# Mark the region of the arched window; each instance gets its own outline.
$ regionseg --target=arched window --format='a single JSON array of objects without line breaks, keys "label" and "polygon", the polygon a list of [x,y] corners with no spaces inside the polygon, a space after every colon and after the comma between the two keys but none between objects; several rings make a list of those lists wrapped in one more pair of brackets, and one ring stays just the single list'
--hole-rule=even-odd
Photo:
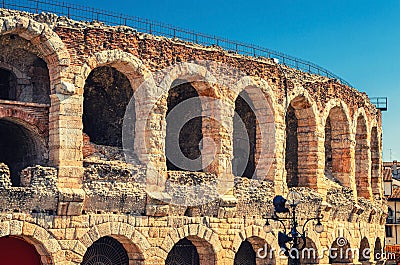
[{"label": "arched window", "polygon": [[23,102],[29,102],[43,104],[50,104],[50,79],[49,70],[45,61],[37,55],[42,54],[31,42],[17,35],[7,34],[0,37],[0,49],[2,52],[2,56],[0,64],[0,100],[7,100]]},{"label": "arched window", "polygon": [[236,254],[235,255],[234,265],[256,265],[256,254],[250,242],[246,240],[242,242]]},{"label": "arched window", "polygon": [[176,80],[169,91],[167,101],[167,123],[166,132],[165,147],[167,170],[202,171],[202,159],[201,152],[203,135],[202,132],[202,110],[200,98],[196,90],[191,84],[181,80]]},{"label": "arched window", "polygon": [[20,186],[21,184],[20,174],[23,169],[27,167],[39,164],[45,164],[47,158],[46,151],[41,141],[41,137],[32,130],[28,128],[21,123],[10,119],[0,119],[0,162],[4,163],[10,168],[11,180],[13,186]]},{"label": "arched window", "polygon": [[234,158],[232,162],[232,171],[234,175],[252,178],[255,172],[256,164],[256,159],[255,155],[256,151],[256,144],[257,126],[256,117],[253,104],[246,91],[242,91],[237,98],[235,102],[235,113],[233,123],[233,152]]},{"label": "arched window", "polygon": [[129,257],[127,252],[123,245],[115,239],[111,237],[106,236],[99,239],[92,244],[87,250],[83,258],[81,265],[96,265],[100,264],[105,265],[129,265]]},{"label": "arched window", "polygon": [[300,186],[304,187],[317,188],[317,185],[315,175],[317,174],[315,165],[318,163],[317,143],[316,130],[316,118],[315,118],[311,103],[303,96],[298,96],[292,100],[287,109],[285,118],[286,126],[285,164],[286,174],[286,180],[288,187],[295,187]]},{"label": "arched window", "polygon": [[253,236],[243,241],[235,254],[234,265],[275,265],[275,252],[271,246],[263,239],[259,237]]},{"label": "arched window", "polygon": [[199,255],[196,248],[191,241],[185,238],[183,239],[182,239],[177,243],[175,245],[169,253],[165,262],[166,265],[200,265],[199,256]]},{"label": "arched window", "polygon": [[178,241],[169,252],[166,260],[164,265],[199,265],[204,264],[215,265],[216,261],[215,254],[211,244],[200,238],[195,236],[189,236]]},{"label": "arched window", "polygon": [[[84,133],[88,135],[91,142],[98,145],[122,148],[122,132],[124,116],[128,105],[133,95],[133,90],[127,77],[116,69],[109,66],[102,66],[93,69],[86,80],[84,91],[83,127]],[[130,110],[134,111],[134,107]]]}]

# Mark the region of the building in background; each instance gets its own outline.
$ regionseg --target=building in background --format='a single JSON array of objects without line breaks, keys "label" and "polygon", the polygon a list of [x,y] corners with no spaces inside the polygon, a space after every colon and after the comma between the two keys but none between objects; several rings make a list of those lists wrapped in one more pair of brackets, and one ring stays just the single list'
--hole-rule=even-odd
[{"label": "building in background", "polygon": [[395,264],[400,261],[400,169],[397,161],[383,163],[384,185],[384,195],[387,200],[388,208],[388,215],[386,223],[385,232],[385,248],[386,252],[395,253],[397,257],[398,257],[396,261],[390,260],[387,262],[390,264],[394,263]]}]

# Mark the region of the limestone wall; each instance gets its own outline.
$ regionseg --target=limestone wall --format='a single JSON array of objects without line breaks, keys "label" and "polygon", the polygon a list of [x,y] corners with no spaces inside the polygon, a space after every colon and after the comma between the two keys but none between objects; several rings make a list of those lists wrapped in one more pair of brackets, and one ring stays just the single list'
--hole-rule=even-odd
[{"label": "limestone wall", "polygon": [[[248,57],[230,53],[217,47],[208,47],[141,33],[126,27],[109,27],[97,22],[87,23],[74,21],[51,14],[33,14],[0,9],[0,47],[10,56],[0,56],[0,69],[9,64],[8,70],[29,76],[12,49],[23,43],[21,50],[42,59],[48,70],[50,107],[38,106],[44,110],[34,112],[28,96],[18,102],[18,107],[8,103],[0,105],[0,118],[15,122],[36,133],[32,138],[44,142],[46,157],[41,164],[48,167],[29,167],[20,173],[21,187],[11,186],[9,169],[0,163],[0,236],[14,235],[24,238],[33,244],[42,257],[43,264],[80,264],[88,247],[101,237],[110,236],[119,241],[129,253],[131,264],[164,264],[169,252],[180,239],[187,238],[195,245],[199,253],[201,264],[232,264],[242,242],[248,238],[254,248],[267,243],[277,249],[277,226],[272,233],[265,233],[262,228],[265,223],[263,216],[272,214],[272,198],[277,194],[286,195],[291,188],[302,194],[302,202],[298,207],[299,221],[322,214],[325,230],[320,236],[310,229],[308,235],[319,250],[330,247],[338,237],[346,237],[351,247],[358,247],[364,237],[372,247],[378,238],[383,242],[386,209],[382,194],[381,168],[382,134],[381,114],[371,103],[366,94],[322,76],[308,74],[276,63],[270,59]],[[193,152],[201,152],[203,168],[196,170],[167,170],[166,146],[168,105],[183,80],[201,98],[209,98],[192,104],[202,116],[200,131],[192,137],[202,136],[204,140]],[[234,140],[234,123],[235,103],[242,90],[246,92],[255,116],[255,126],[244,129],[254,135],[252,142],[254,165],[254,176],[240,177],[232,167],[238,145]],[[126,109],[133,110],[134,118],[128,127],[122,126],[121,120],[126,119],[115,106],[119,97],[129,98],[134,95]],[[94,95],[95,109],[91,116],[86,116],[88,98]],[[99,142],[103,133],[108,133],[114,138],[110,143]],[[246,121],[254,119],[246,110],[239,114]],[[93,130],[102,129],[95,135],[85,126],[89,120]],[[200,127],[198,123],[187,130],[187,136]],[[106,126],[98,126],[106,113]],[[329,259],[325,256],[319,263],[328,265]],[[193,148],[191,138],[182,140],[189,145]],[[276,259],[276,264],[286,264],[286,260]],[[118,135],[121,128],[127,143]],[[113,78],[106,75],[113,71]],[[89,88],[97,91],[89,94]],[[259,260],[257,264],[267,264]]]}]

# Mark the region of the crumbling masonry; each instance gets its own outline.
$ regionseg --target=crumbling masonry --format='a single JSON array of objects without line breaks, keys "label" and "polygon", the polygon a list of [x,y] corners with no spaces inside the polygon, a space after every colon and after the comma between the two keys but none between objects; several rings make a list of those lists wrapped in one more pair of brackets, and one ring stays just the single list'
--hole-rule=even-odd
[{"label": "crumbling masonry", "polygon": [[[380,251],[386,215],[382,193],[381,170],[381,114],[370,102],[366,94],[327,78],[298,71],[276,63],[270,59],[247,57],[227,52],[217,47],[208,47],[141,33],[127,27],[111,27],[96,23],[77,22],[51,14],[33,14],[0,9],[0,163],[0,237],[18,237],[35,246],[43,264],[88,264],[94,249],[102,243],[121,247],[124,264],[172,264],[180,248],[187,248],[184,257],[191,257],[200,264],[231,265],[254,259],[254,264],[286,264],[287,260],[274,257],[263,259],[254,256],[254,251],[265,245],[279,249],[275,232],[265,234],[263,214],[271,215],[271,202],[274,194],[286,194],[292,188],[303,194],[303,203],[298,206],[302,219],[322,213],[325,231],[320,235],[309,229],[309,244],[319,250],[335,246],[337,237],[345,237],[349,243],[344,247],[372,249],[370,262],[375,262],[372,253]],[[224,126],[209,119],[195,118],[182,131],[181,150],[189,159],[196,159],[200,154],[199,141],[206,136],[215,142],[215,160],[200,170],[185,170],[171,162],[166,156],[170,126],[166,120],[167,113],[181,101],[194,98],[193,111],[197,116],[219,110]],[[153,174],[169,179],[169,184],[161,194],[169,190],[179,193],[174,183],[190,186],[196,183],[213,183],[221,179],[234,186],[222,196],[201,205],[183,206],[150,195],[140,181]],[[186,66],[181,62],[201,61],[219,62],[247,74],[236,90],[207,82],[200,65]],[[145,131],[134,135],[133,161],[128,163],[124,160],[122,131],[125,111],[133,96],[136,127],[143,124]],[[172,70],[163,95],[160,99],[153,90],[139,91],[139,85],[159,70],[168,67]],[[243,120],[250,144],[249,156],[242,156],[240,134],[235,129],[234,112]],[[365,259],[331,260],[325,255],[322,259],[302,260],[306,264],[351,263],[369,262]],[[260,151],[264,144],[261,129],[269,126],[274,129],[272,137],[273,146],[266,154]],[[224,104],[211,107],[197,100],[201,95],[221,100]],[[145,116],[142,109],[154,105],[151,115]],[[260,120],[252,108],[263,115]],[[191,200],[181,194],[181,200]],[[239,172],[240,165],[246,168]]]}]

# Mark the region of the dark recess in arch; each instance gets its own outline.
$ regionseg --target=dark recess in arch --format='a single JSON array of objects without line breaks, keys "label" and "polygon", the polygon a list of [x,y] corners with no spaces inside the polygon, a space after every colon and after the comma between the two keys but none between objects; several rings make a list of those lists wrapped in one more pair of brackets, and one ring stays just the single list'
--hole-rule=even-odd
[{"label": "dark recess in arch", "polygon": [[122,147],[122,131],[123,121],[126,109],[133,95],[133,92],[128,78],[123,74],[114,68],[109,66],[102,66],[92,70],[85,83],[84,92],[83,128],[84,133],[88,134],[91,142],[100,145]]}]

